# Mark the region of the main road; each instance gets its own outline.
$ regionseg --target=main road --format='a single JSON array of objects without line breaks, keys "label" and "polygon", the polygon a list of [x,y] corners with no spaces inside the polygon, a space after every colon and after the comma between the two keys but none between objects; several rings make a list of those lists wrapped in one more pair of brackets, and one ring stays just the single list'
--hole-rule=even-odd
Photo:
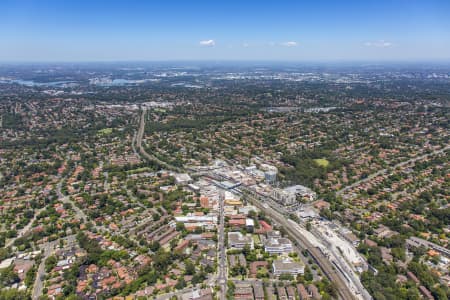
[{"label": "main road", "polygon": [[[44,281],[43,278],[45,274],[45,261],[54,251],[55,247],[58,243],[58,239],[54,241],[45,243],[41,246],[41,250],[43,250],[43,255],[39,266],[36,275],[35,281],[33,287],[32,294],[31,296],[32,300],[37,300],[43,293],[43,285]],[[75,235],[71,235],[63,238],[63,240],[67,240],[68,243],[73,243],[75,240]]]},{"label": "main road", "polygon": [[220,194],[219,205],[219,230],[218,245],[219,261],[218,276],[217,280],[220,287],[220,300],[226,300],[227,277],[226,258],[226,253],[224,241],[224,212],[224,194],[222,190]]},{"label": "main road", "polygon": [[[338,291],[340,298],[346,300],[357,299],[361,297],[361,293],[359,293],[357,297],[352,291],[349,285],[344,280],[344,276],[337,272],[329,259],[303,235],[290,224],[288,215],[280,212],[282,208],[275,206],[268,206],[266,201],[262,201],[259,199],[259,195],[254,196],[254,191],[241,185],[240,188],[246,191],[248,198],[256,207],[265,212],[265,214],[271,218],[280,226],[285,229],[290,238],[295,241],[298,245],[307,250],[330,281],[334,283]],[[205,174],[207,178],[214,180],[212,181],[222,180],[222,179],[211,174]]]},{"label": "main road", "polygon": [[27,225],[20,230],[19,231],[16,236],[16,237],[6,242],[4,247],[6,248],[14,244],[14,243],[17,239],[22,237],[29,233],[29,232],[32,228],[32,226],[37,217],[42,211],[46,209],[45,205],[44,207],[41,208],[35,211],[34,210],[34,215],[32,219],[29,221]]},{"label": "main road", "polygon": [[[218,259],[219,263],[218,270],[217,282],[220,287],[220,293],[219,300],[226,300],[227,276],[226,255],[226,251],[224,243],[224,198],[223,194],[221,194],[219,206],[220,206],[219,224],[218,253]],[[137,132],[133,135],[132,144],[132,148],[134,153],[144,157],[149,160],[154,161],[164,168],[178,172],[183,172],[183,169],[171,165],[166,162],[162,161],[157,157],[146,152],[142,145],[142,141],[144,133],[145,127],[145,120],[146,110],[147,109],[143,108],[139,120],[139,127]],[[172,296],[180,293],[174,293],[172,294],[168,294],[162,297]],[[192,288],[187,289],[187,291],[194,289]]]},{"label": "main road", "polygon": [[133,141],[135,141],[136,145],[133,149],[138,150],[140,154],[149,160],[155,162],[161,166],[166,169],[171,170],[178,172],[182,172],[182,169],[171,165],[161,160],[155,156],[148,153],[145,150],[142,146],[142,141],[144,133],[145,127],[145,121],[146,109],[144,108],[143,107],[141,115],[139,119],[139,126],[138,131],[135,136],[136,138],[133,137]]},{"label": "main road", "polygon": [[[250,195],[250,198],[256,207],[262,210],[270,217],[286,230],[289,236],[296,241],[298,245],[302,245],[310,253],[329,280],[335,284],[340,298],[346,300],[357,299],[350,289],[335,269],[332,264],[319,249],[315,247],[303,236],[297,231],[293,229],[291,224],[289,224],[287,217],[281,214],[275,209],[263,206],[259,199]],[[226,294],[226,280],[227,276],[226,271],[226,260],[224,240],[224,234],[223,225],[224,221],[223,210],[223,201],[220,201],[219,238],[219,259],[218,282],[221,289],[220,294],[220,300],[225,300]],[[165,168],[179,172],[183,169],[172,166],[160,160],[156,157],[147,153],[142,146],[142,142],[145,126],[145,116],[146,110],[143,108],[139,122],[139,128],[135,139],[136,147],[140,154],[148,159],[156,162]]]}]

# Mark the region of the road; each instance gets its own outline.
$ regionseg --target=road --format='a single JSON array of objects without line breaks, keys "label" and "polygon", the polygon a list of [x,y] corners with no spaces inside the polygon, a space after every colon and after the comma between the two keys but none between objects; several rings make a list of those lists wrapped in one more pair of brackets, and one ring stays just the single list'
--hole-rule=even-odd
[{"label": "road", "polygon": [[42,259],[37,271],[35,281],[33,286],[32,295],[32,300],[37,299],[42,295],[43,285],[44,281],[43,278],[45,274],[45,261],[50,255],[53,251],[55,244],[56,246],[56,241],[52,241],[54,242],[44,244],[43,247],[44,252],[43,255]]},{"label": "road", "polygon": [[[81,224],[82,223],[88,222],[89,218],[84,212],[84,211],[77,206],[71,199],[69,196],[64,196],[61,191],[63,181],[64,183],[65,178],[62,178],[58,183],[57,185],[56,192],[60,202],[71,204],[72,208],[75,213],[75,218],[79,220]],[[94,228],[99,232],[103,230],[108,231],[109,231],[107,227],[95,225],[92,227]]]},{"label": "road", "polygon": [[139,157],[139,153],[137,151],[135,146],[136,144],[137,132],[135,131],[133,135],[132,142],[132,149],[134,154]]},{"label": "road", "polygon": [[136,148],[140,151],[137,153],[139,153],[147,159],[153,161],[154,161],[164,168],[168,170],[172,170],[178,172],[183,172],[183,170],[182,169],[171,165],[161,160],[153,155],[151,155],[145,151],[145,150],[142,146],[142,141],[144,133],[145,127],[145,118],[146,110],[147,109],[143,108],[140,119],[139,120],[139,126],[135,141],[136,145]]},{"label": "road", "polygon": [[[238,188],[246,192],[249,199],[256,206],[265,212],[267,216],[271,217],[277,224],[286,229],[289,236],[300,246],[308,250],[308,251],[322,270],[325,275],[329,278],[331,282],[334,282],[342,299],[356,299],[367,295],[364,288],[360,291],[353,293],[351,287],[346,283],[347,277],[337,271],[330,260],[321,250],[316,247],[298,230],[288,221],[296,223],[289,219],[289,212],[283,207],[270,198],[257,194],[254,190],[242,185]],[[224,177],[218,177],[218,175],[210,173],[211,174],[204,174],[208,179],[212,179],[212,182],[228,179]],[[357,288],[363,285],[356,285]],[[366,299],[371,299],[370,295]]]},{"label": "road", "polygon": [[46,207],[43,207],[34,212],[34,216],[33,217],[28,223],[25,227],[24,227],[18,232],[16,237],[6,242],[4,247],[6,248],[14,244],[14,243],[17,239],[22,237],[24,236],[30,231],[33,224],[37,217],[42,211],[46,209]]},{"label": "road", "polygon": [[[383,175],[384,175],[388,172],[388,168],[385,168],[374,173],[363,179],[359,180],[352,184],[347,186],[336,192],[336,195],[339,196],[346,192],[347,191],[352,189],[358,186],[363,183],[367,182],[378,176]],[[389,168],[391,169],[395,169],[415,162],[437,154],[442,153],[447,150],[450,149],[450,145],[448,145],[440,150],[436,150],[430,153],[422,155],[415,157],[403,162],[401,162]]]},{"label": "road", "polygon": [[77,206],[75,204],[70,198],[69,196],[66,196],[62,194],[61,189],[64,178],[58,182],[56,192],[58,197],[61,202],[71,204],[72,207],[75,212],[75,215],[78,220],[80,220],[81,223],[85,222],[89,219],[87,215]]},{"label": "road", "polygon": [[[34,300],[39,299],[39,298],[42,294],[44,281],[43,278],[45,274],[45,260],[54,252],[55,246],[59,245],[59,240],[57,240],[50,242],[46,243],[41,246],[41,250],[44,250],[43,256],[40,264],[37,271],[35,281],[33,286],[32,295],[32,299]],[[71,243],[75,241],[75,235],[72,235],[62,238],[67,241],[69,243]]]},{"label": "road", "polygon": [[[318,245],[311,242],[311,237],[314,237],[321,246],[321,252],[330,262],[338,265],[342,271],[345,280],[349,280],[348,287],[352,290],[360,297],[367,299],[373,299],[362,284],[358,275],[354,271],[351,266],[351,263],[348,263],[341,253],[336,249],[336,245],[332,245],[319,231],[314,228],[310,231],[306,231],[305,224],[294,222],[290,220],[293,223],[297,230],[304,238],[309,240],[316,248]],[[267,204],[268,204],[282,215],[289,216],[291,212],[269,197],[258,196]],[[309,238],[308,234],[313,234]]]},{"label": "road", "polygon": [[355,295],[350,290],[345,282],[334,268],[332,264],[324,255],[320,250],[315,247],[290,224],[287,217],[281,214],[275,209],[268,206],[263,206],[259,199],[249,194],[249,198],[253,204],[261,210],[265,212],[265,214],[271,218],[285,229],[289,236],[299,245],[308,250],[311,255],[323,272],[336,287],[340,298],[345,300],[356,299]]},{"label": "road", "polygon": [[[307,249],[324,273],[336,286],[341,299],[356,299],[356,297],[347,285],[343,276],[337,272],[333,265],[321,251],[315,247],[290,224],[287,217],[279,212],[274,206],[269,208],[263,207],[260,201],[257,197],[251,197],[253,203],[276,221],[280,225],[285,228],[289,236],[300,245]],[[218,283],[221,289],[220,292],[220,299],[225,300],[226,296],[227,270],[226,272],[226,256],[224,242],[224,232],[223,225],[224,221],[223,210],[223,201],[220,201],[219,236],[218,247],[219,256]],[[149,159],[155,161],[165,168],[180,172],[182,169],[171,166],[146,152],[145,151],[142,146],[142,141],[145,125],[145,108],[141,114],[138,131],[133,139],[140,154]],[[374,177],[378,175],[373,175]]]},{"label": "road", "polygon": [[174,296],[180,296],[183,294],[191,292],[191,293],[198,289],[200,289],[201,285],[202,284],[199,284],[193,287],[187,288],[164,294],[156,296],[155,299],[158,300],[168,300],[172,298]]},{"label": "road", "polygon": [[[72,204],[74,211],[75,209],[76,217],[77,219],[86,221],[88,219],[84,212],[80,209],[71,201],[69,197],[63,195],[61,191],[63,180],[64,182],[65,178],[62,178],[58,183],[56,187],[56,192],[59,199],[61,201],[64,203],[68,203]],[[31,229],[33,223],[41,212],[47,208],[43,207],[36,211],[32,220],[23,228],[18,232],[17,237],[8,241],[5,245],[5,247],[6,247],[12,246],[16,239],[21,237],[27,234]]]},{"label": "road", "polygon": [[[300,224],[293,221],[289,220],[293,224],[295,230],[305,239],[309,241],[314,250],[317,250],[318,245],[311,242],[310,238],[307,234],[312,234],[317,240],[320,245],[322,245],[319,254],[326,258],[329,262],[338,264],[344,274],[338,274],[342,279],[349,280],[347,287],[355,293],[360,298],[373,299],[361,283],[359,276],[355,273],[343,257],[341,253],[334,251],[334,247],[316,230],[313,227],[311,231],[307,231],[304,224]],[[264,197],[259,195],[259,199],[263,199],[264,203],[268,204],[281,215],[287,219],[290,214],[291,213],[278,203],[269,197]],[[247,189],[247,191],[254,191]]]},{"label": "road", "polygon": [[219,300],[226,300],[227,277],[226,258],[226,253],[224,241],[224,221],[225,223],[224,216],[224,193],[222,190],[220,194],[219,205],[219,212],[220,210],[219,219],[219,232],[218,245],[219,261],[218,276],[217,281],[220,287],[220,295]]}]

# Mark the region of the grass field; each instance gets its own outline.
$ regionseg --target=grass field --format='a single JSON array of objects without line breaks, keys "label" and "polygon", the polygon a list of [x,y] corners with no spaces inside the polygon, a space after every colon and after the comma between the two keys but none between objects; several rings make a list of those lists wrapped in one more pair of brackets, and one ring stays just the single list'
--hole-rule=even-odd
[{"label": "grass field", "polygon": [[153,171],[149,168],[147,167],[144,167],[140,168],[127,171],[126,172],[128,175],[133,174],[141,173],[144,172],[148,172]]},{"label": "grass field", "polygon": [[325,167],[325,168],[329,165],[329,161],[326,159],[320,158],[322,159],[316,159],[314,160],[317,165],[321,167]]},{"label": "grass field", "polygon": [[111,129],[113,128],[105,128],[98,131],[99,136],[100,135],[107,135],[111,134],[113,130]]}]

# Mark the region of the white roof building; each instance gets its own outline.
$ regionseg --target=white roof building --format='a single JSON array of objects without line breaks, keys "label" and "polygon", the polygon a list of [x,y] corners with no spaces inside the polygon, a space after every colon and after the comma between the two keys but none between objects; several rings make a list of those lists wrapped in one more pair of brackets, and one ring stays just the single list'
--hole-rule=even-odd
[{"label": "white roof building", "polygon": [[6,259],[2,261],[1,261],[0,265],[0,269],[3,269],[8,267],[14,262],[15,258],[8,258]]},{"label": "white roof building", "polygon": [[292,259],[288,258],[282,258],[284,259],[274,260],[273,263],[273,271],[274,275],[278,276],[284,274],[296,275],[300,274],[304,274],[304,270],[305,266],[302,263],[298,262],[294,262]]},{"label": "white roof building", "polygon": [[193,181],[189,174],[185,173],[177,173],[179,174],[174,174],[175,182],[176,184],[185,185]]},{"label": "white roof building", "polygon": [[287,205],[290,205],[295,204],[296,200],[297,202],[297,197],[300,197],[305,198],[310,201],[314,200],[316,197],[316,193],[310,189],[301,185],[295,185],[283,189],[275,188],[272,191],[272,197],[276,199],[277,201]]},{"label": "white roof building", "polygon": [[288,253],[292,252],[293,248],[292,247],[292,243],[289,239],[280,237],[278,238],[271,238],[267,239],[264,243],[265,252],[267,252],[271,254],[281,254]]},{"label": "white roof building", "polygon": [[246,246],[244,245],[249,245],[251,250],[252,249],[254,248],[254,243],[253,239],[251,235],[244,235],[240,232],[229,232],[228,235],[228,242],[229,248],[236,249],[242,249]]},{"label": "white roof building", "polygon": [[191,214],[190,215],[182,216],[176,216],[175,219],[178,222],[184,223],[186,225],[184,226],[201,227],[207,229],[215,229],[217,222],[218,218],[217,215],[213,214],[198,216]]}]

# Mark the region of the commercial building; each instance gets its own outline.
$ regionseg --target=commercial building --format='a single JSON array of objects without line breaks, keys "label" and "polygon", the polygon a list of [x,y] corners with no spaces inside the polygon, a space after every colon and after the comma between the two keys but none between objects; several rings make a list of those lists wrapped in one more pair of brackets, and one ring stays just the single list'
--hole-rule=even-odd
[{"label": "commercial building", "polygon": [[186,185],[192,182],[192,179],[189,174],[185,173],[181,173],[177,174],[174,174],[175,182],[176,184],[181,185]]},{"label": "commercial building", "polygon": [[289,258],[284,258],[282,259],[274,260],[272,266],[273,268],[273,272],[275,276],[279,276],[283,274],[289,274],[295,276],[299,274],[304,274],[304,270],[305,266],[301,263],[300,262],[296,262]]},{"label": "commercial building", "polygon": [[264,176],[267,183],[272,183],[272,184],[276,182],[277,175],[277,171],[270,170],[272,171],[268,171],[264,172]]},{"label": "commercial building", "polygon": [[249,232],[253,232],[254,230],[254,224],[255,226],[254,220],[250,218],[246,218],[246,223],[245,221],[246,226],[246,230]]},{"label": "commercial building", "polygon": [[218,218],[217,215],[213,214],[204,215],[198,216],[200,215],[188,214],[190,215],[182,216],[177,216],[176,215],[175,220],[184,224],[186,228],[194,228],[201,227],[207,229],[214,229],[216,226]]},{"label": "commercial building", "polygon": [[241,207],[243,204],[241,200],[231,199],[227,199],[223,202],[225,202],[225,205],[230,206],[232,206]]},{"label": "commercial building", "polygon": [[296,203],[298,199],[303,199],[307,201],[313,201],[316,197],[316,193],[310,189],[301,185],[295,185],[290,187],[284,188],[285,189],[273,188],[271,196],[277,201],[286,205],[291,205]]},{"label": "commercial building", "polygon": [[292,252],[292,244],[290,240],[286,238],[278,237],[280,238],[271,238],[267,239],[264,243],[264,250],[269,253],[272,254],[286,254]]},{"label": "commercial building", "polygon": [[195,290],[184,293],[181,297],[182,300],[211,300],[214,298],[210,289],[203,289],[201,290]]},{"label": "commercial building", "polygon": [[245,245],[249,245],[252,250],[254,247],[254,243],[253,239],[251,235],[244,235],[240,232],[229,232],[228,235],[228,242],[229,248],[242,250],[245,246]]},{"label": "commercial building", "polygon": [[274,188],[272,191],[272,195],[271,196],[277,201],[283,204],[287,205],[291,205],[297,202],[297,198],[295,193],[291,193],[287,191],[283,190],[285,189]]}]

